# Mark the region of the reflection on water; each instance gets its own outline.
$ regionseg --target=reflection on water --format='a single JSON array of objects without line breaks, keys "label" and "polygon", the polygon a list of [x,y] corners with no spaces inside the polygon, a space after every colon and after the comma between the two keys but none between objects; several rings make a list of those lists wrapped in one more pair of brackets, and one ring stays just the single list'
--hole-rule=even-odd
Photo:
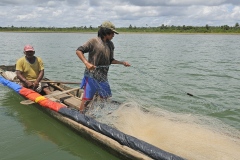
[{"label": "reflection on water", "polygon": [[20,102],[23,98],[18,95],[12,91],[6,91],[4,97],[0,104],[1,108],[0,118],[1,122],[0,125],[2,130],[0,134],[1,144],[1,159],[16,159],[20,160],[31,159],[78,159],[81,157],[81,159],[118,159],[92,143],[87,141],[83,136],[83,138],[75,132],[69,128],[60,123],[60,122],[49,116],[41,109],[36,105],[21,105]]}]

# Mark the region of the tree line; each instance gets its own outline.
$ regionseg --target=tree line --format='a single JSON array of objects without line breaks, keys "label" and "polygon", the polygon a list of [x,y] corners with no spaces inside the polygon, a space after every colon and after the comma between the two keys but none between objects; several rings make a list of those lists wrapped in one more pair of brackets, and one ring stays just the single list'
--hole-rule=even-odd
[{"label": "tree line", "polygon": [[[161,26],[155,27],[151,27],[146,24],[146,27],[140,27],[132,26],[130,23],[129,27],[121,27],[116,29],[120,32],[132,32],[136,33],[138,32],[145,33],[143,32],[156,33],[240,33],[240,28],[239,23],[237,23],[233,26],[224,25],[220,26],[211,26],[207,25],[203,26],[188,26],[184,25],[182,26],[178,26],[170,25],[172,26],[162,24]],[[0,31],[5,32],[97,32],[98,28],[99,27],[95,27],[89,26],[90,27],[85,26],[77,27],[63,27],[65,28],[57,27],[20,27],[11,26],[7,27],[0,27]]]}]

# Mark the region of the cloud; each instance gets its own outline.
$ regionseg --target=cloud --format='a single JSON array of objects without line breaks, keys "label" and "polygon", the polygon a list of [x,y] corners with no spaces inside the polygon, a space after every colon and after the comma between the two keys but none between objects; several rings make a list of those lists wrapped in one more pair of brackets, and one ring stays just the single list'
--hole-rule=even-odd
[{"label": "cloud", "polygon": [[121,2],[123,2],[134,5],[141,6],[190,6],[195,5],[212,6],[217,5],[228,4],[239,5],[240,3],[240,1],[236,0],[147,0],[149,1],[143,0],[121,0]]},{"label": "cloud", "polygon": [[102,1],[96,0],[44,0],[40,1],[36,0],[1,0],[0,5],[0,26],[22,26],[45,27],[53,26],[58,27],[89,26],[98,27],[103,21],[108,20],[112,21],[117,27],[127,27],[130,25],[139,27],[148,25],[149,26],[159,26],[163,24],[168,25],[197,25],[203,26],[207,24],[212,25],[227,25],[234,26],[236,22],[239,22],[240,8],[239,10],[240,0],[180,0],[132,0],[117,0],[113,1],[107,0]]},{"label": "cloud", "polygon": [[240,6],[237,6],[232,9],[233,12],[229,15],[231,15],[231,18],[236,19],[239,21],[240,21]]}]

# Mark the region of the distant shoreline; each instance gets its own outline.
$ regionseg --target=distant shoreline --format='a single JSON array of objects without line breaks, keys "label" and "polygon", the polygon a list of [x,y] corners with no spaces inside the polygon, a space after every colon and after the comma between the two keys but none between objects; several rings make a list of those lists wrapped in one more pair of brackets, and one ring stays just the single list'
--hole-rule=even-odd
[{"label": "distant shoreline", "polygon": [[[195,34],[212,35],[210,34],[215,35],[219,34],[228,35],[240,35],[240,32],[220,32],[214,33],[216,32],[209,32],[211,33],[207,32],[208,33],[200,32],[132,32],[118,31],[120,35],[121,34]],[[1,33],[74,33],[78,34],[76,33],[87,34],[95,34],[98,32],[96,31],[97,32],[93,32],[83,31],[85,32],[79,31],[73,31],[75,32],[71,31],[2,31],[0,30]]]},{"label": "distant shoreline", "polygon": [[[116,30],[120,33],[127,33],[131,34],[135,33],[146,34],[144,33],[151,34],[240,34],[240,27],[238,23],[237,22],[235,26],[222,25],[224,26],[207,26],[209,25],[203,26],[184,26],[186,25],[180,26],[167,26],[163,25],[158,27],[134,27],[130,25],[129,27],[116,28]],[[12,26],[10,27],[0,27],[0,32],[10,32],[31,33],[97,33],[97,32],[99,28],[89,27],[84,26],[78,27],[68,27],[64,28],[52,27],[16,27]]]}]

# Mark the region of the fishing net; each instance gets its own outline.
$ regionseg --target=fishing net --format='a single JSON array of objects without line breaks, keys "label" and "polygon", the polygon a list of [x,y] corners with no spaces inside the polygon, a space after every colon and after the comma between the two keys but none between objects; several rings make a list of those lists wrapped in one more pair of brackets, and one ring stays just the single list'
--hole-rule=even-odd
[{"label": "fishing net", "polygon": [[99,97],[95,97],[91,104],[87,107],[89,107],[86,113],[86,115],[94,118],[100,120],[107,115],[109,115],[113,113],[113,112],[119,108],[120,104],[119,102],[111,100],[110,98],[108,99],[102,99],[98,96]]},{"label": "fishing net", "polygon": [[[112,97],[110,86],[105,72],[100,72],[106,67],[100,66],[102,67],[97,67],[96,70],[89,72],[85,73],[85,77],[89,77],[94,81],[93,85],[96,89],[97,91],[95,94],[95,95],[90,103],[85,109],[85,113],[86,115],[97,119],[102,119],[100,118],[110,114],[118,108],[120,104],[119,102],[111,100],[111,95]],[[105,66],[108,68],[109,68],[109,66]]]},{"label": "fishing net", "polygon": [[6,71],[2,73],[3,76],[12,81],[17,80],[17,77],[16,72]]}]

